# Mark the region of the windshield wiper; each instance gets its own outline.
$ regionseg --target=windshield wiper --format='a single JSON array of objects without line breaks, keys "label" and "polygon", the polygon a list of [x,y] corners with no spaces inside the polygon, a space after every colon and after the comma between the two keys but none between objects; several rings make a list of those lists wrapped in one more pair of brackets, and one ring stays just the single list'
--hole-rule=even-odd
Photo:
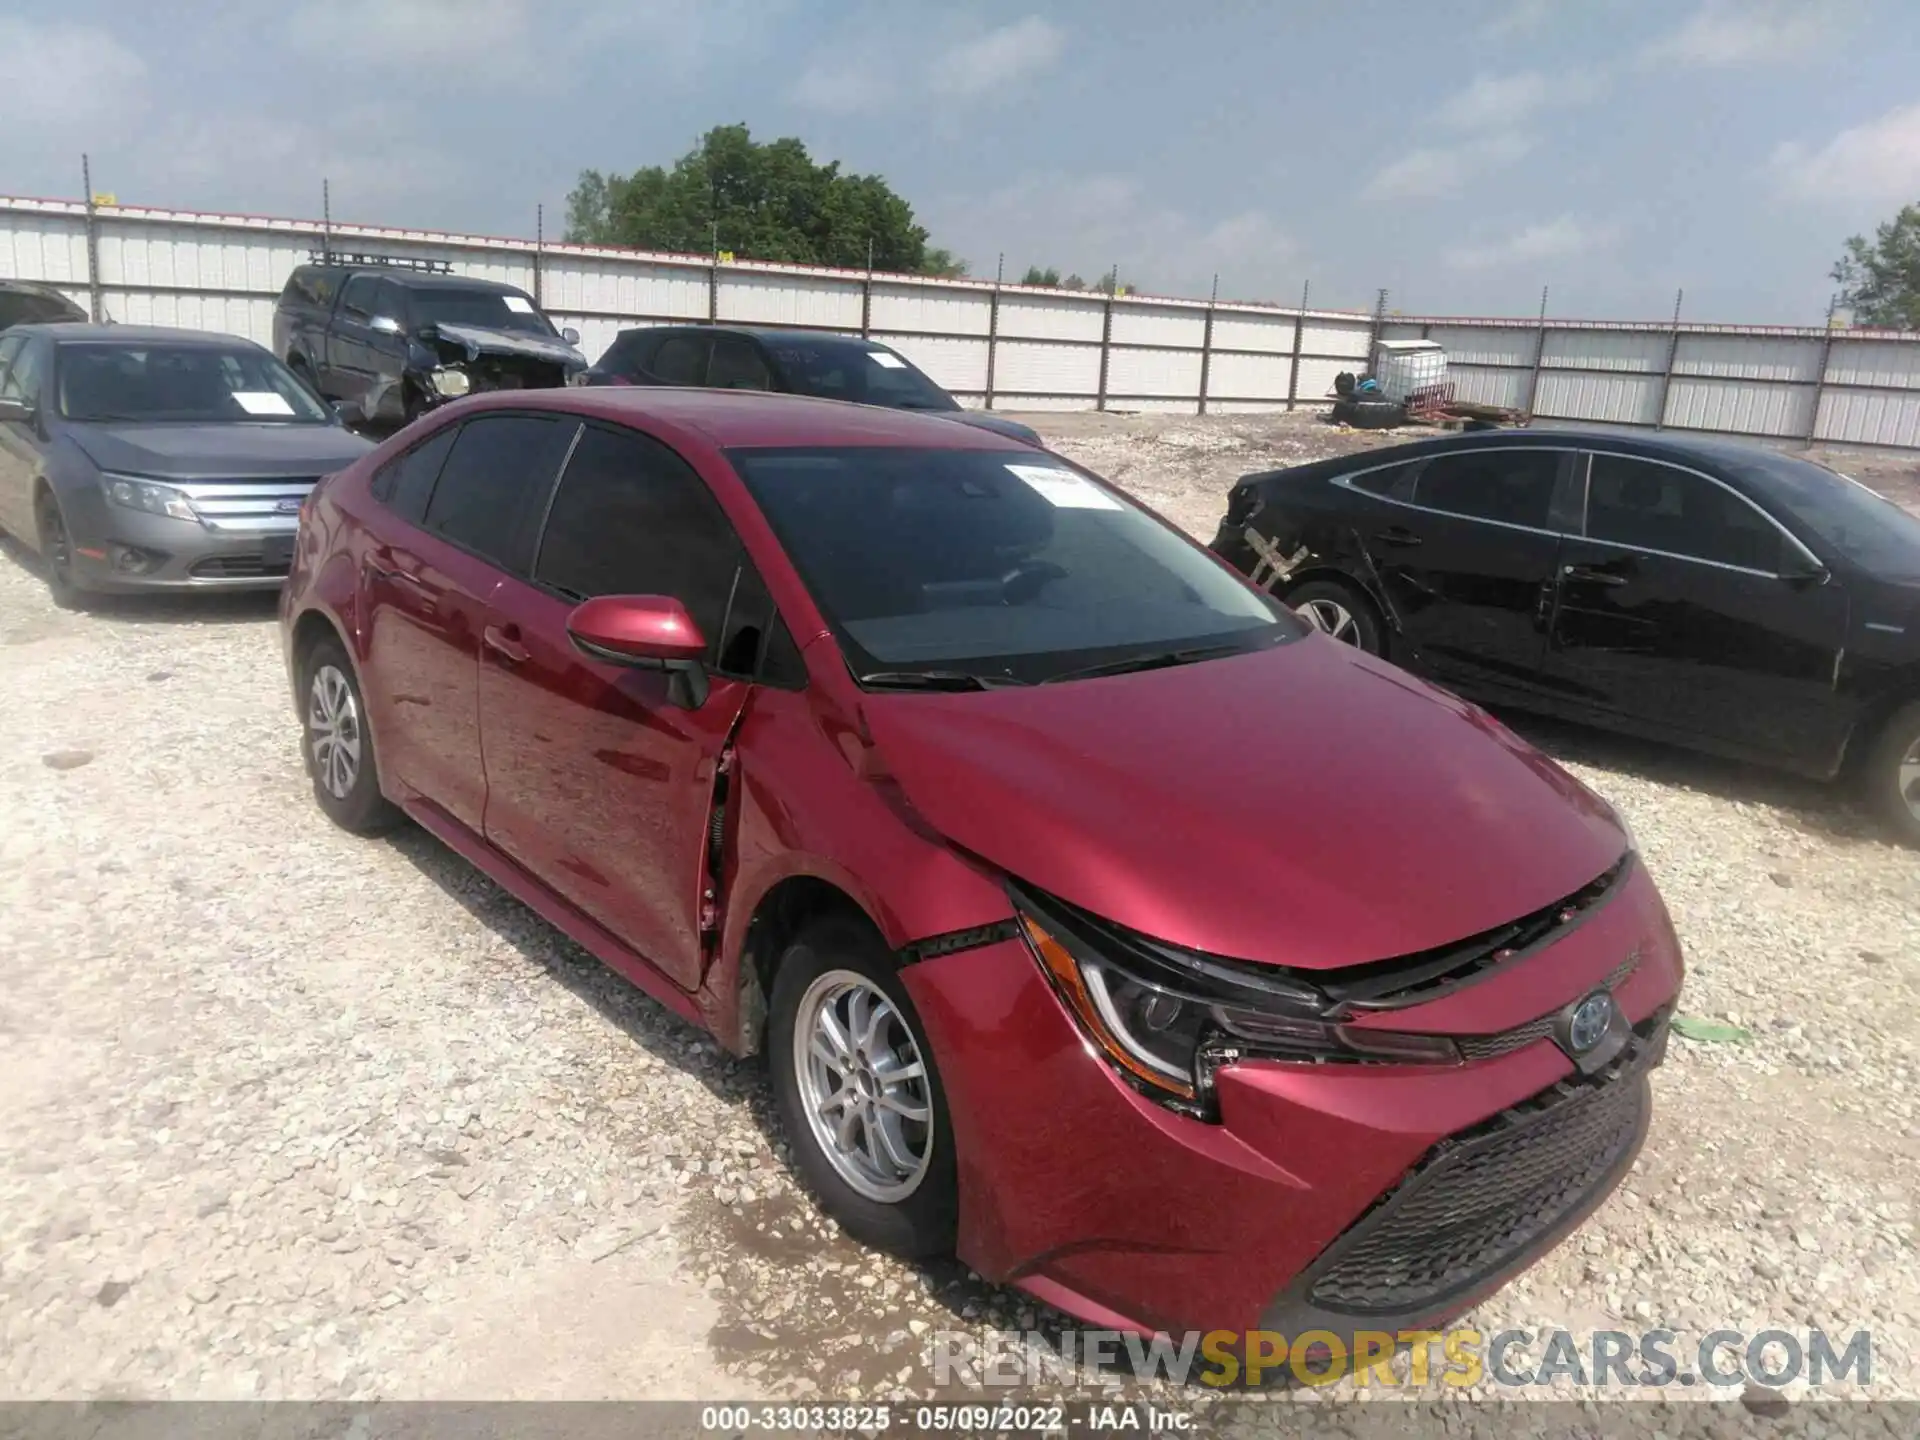
[{"label": "windshield wiper", "polygon": [[856,676],[857,680],[863,687],[886,689],[916,689],[950,691],[985,690],[1027,683],[1008,676],[985,676],[970,672],[937,669],[921,671],[879,671]]},{"label": "windshield wiper", "polygon": [[1248,647],[1238,642],[1227,643],[1143,653],[1049,676],[1044,683],[1100,677],[1175,666],[1247,651]]}]

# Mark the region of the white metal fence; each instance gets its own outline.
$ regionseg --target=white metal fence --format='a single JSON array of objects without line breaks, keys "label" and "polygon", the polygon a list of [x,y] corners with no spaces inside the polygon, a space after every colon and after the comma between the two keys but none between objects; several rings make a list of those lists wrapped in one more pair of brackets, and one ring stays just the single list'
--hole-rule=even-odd
[{"label": "white metal fence", "polygon": [[1205,412],[1263,411],[1324,404],[1340,370],[1364,370],[1376,339],[1428,337],[1446,346],[1460,397],[1532,411],[1538,419],[1652,427],[1797,441],[1920,448],[1920,334],[1754,326],[1400,317],[1080,292],[678,256],[411,230],[0,197],[0,276],[53,283],[100,317],[223,331],[270,343],[273,306],[290,271],[322,245],[449,261],[457,272],[514,283],[534,295],[558,324],[578,327],[588,356],[598,356],[621,327],[672,320],[811,327],[864,334],[895,346],[966,403],[993,408]]}]

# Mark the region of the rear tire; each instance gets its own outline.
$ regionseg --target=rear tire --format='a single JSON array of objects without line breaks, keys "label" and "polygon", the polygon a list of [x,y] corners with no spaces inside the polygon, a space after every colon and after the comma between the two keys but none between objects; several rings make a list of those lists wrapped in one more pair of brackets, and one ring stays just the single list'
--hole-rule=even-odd
[{"label": "rear tire", "polygon": [[303,758],[318,806],[334,822],[350,832],[367,837],[394,829],[405,817],[382,795],[373,738],[365,722],[366,706],[353,665],[338,639],[330,636],[313,643],[304,654],[299,670]]},{"label": "rear tire", "polygon": [[1909,845],[1920,847],[1920,702],[1907,704],[1887,720],[1869,751],[1860,776],[1868,801],[1901,840]]},{"label": "rear tire", "polygon": [[776,1107],[800,1176],[846,1233],[867,1245],[913,1260],[952,1254],[957,1232],[957,1170],[953,1134],[938,1070],[917,1013],[899,977],[894,957],[870,926],[851,916],[830,915],[808,924],[780,958],[769,1007],[767,1052]]},{"label": "rear tire", "polygon": [[56,607],[68,611],[81,611],[89,608],[94,594],[75,578],[73,571],[73,542],[57,499],[49,493],[42,493],[35,506],[38,549],[50,598]]},{"label": "rear tire", "polygon": [[1376,656],[1385,655],[1385,634],[1378,610],[1364,592],[1347,582],[1331,579],[1309,580],[1289,591],[1284,598],[1310,625],[1336,639]]}]

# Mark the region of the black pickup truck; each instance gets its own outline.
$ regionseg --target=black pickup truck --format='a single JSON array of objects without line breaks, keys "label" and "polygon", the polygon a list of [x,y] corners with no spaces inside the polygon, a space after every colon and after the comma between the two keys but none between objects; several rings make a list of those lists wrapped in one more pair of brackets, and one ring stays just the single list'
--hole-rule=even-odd
[{"label": "black pickup truck", "polygon": [[275,308],[274,351],[324,399],[343,404],[346,418],[381,426],[401,424],[452,398],[488,390],[560,387],[588,366],[574,330],[557,331],[528,294],[508,284],[454,274],[442,263],[329,253],[294,269]]}]

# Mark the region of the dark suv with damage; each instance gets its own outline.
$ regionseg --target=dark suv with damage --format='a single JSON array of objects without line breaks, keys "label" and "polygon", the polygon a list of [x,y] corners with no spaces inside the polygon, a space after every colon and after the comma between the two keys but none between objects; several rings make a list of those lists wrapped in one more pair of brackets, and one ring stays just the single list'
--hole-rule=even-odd
[{"label": "dark suv with damage", "polygon": [[574,330],[558,331],[526,292],[505,283],[454,274],[445,262],[323,252],[314,262],[294,269],[275,308],[273,350],[323,398],[342,406],[347,420],[381,426],[401,425],[447,400],[487,390],[557,388],[588,367]]}]

